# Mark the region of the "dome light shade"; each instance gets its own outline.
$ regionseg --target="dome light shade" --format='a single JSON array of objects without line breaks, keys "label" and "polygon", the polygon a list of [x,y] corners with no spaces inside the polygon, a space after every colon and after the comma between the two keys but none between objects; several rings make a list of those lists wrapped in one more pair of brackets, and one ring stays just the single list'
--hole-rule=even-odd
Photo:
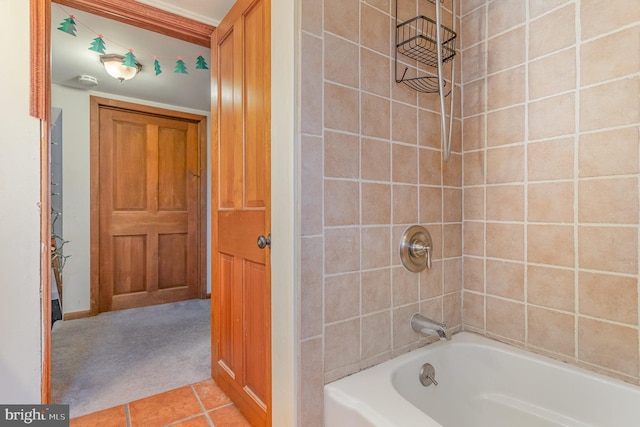
[{"label": "dome light shade", "polygon": [[100,59],[104,66],[108,74],[121,81],[132,79],[141,70],[142,66],[138,63],[136,63],[136,67],[132,67],[123,65],[124,56],[116,54],[109,54],[105,55],[101,55]]}]

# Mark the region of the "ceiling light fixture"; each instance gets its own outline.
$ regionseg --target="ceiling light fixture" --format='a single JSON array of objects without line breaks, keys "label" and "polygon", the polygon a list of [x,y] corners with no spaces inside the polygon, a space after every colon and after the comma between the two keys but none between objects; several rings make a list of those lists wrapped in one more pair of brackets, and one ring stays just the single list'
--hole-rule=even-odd
[{"label": "ceiling light fixture", "polygon": [[101,55],[100,59],[104,66],[108,74],[121,81],[132,79],[142,68],[141,64],[136,63],[136,67],[132,67],[123,65],[124,56],[116,54],[109,54],[105,55]]}]

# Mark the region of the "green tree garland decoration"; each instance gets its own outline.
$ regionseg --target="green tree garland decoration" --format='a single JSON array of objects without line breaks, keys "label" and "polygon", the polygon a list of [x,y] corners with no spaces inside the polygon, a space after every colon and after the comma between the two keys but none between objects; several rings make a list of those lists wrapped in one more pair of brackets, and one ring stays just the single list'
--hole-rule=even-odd
[{"label": "green tree garland decoration", "polygon": [[179,56],[175,66],[175,68],[174,72],[180,74],[188,74],[188,72],[185,64],[181,56]]},{"label": "green tree garland decoration", "polygon": [[92,43],[90,47],[87,49],[97,52],[101,54],[105,54],[105,45],[102,34],[99,34],[98,37],[94,38]]},{"label": "green tree garland decoration", "polygon": [[125,55],[123,62],[124,67],[125,66],[137,68],[137,61],[132,49],[129,49],[129,50]]},{"label": "green tree garland decoration", "polygon": [[162,72],[159,61],[158,61],[157,57],[154,56],[154,64],[155,74],[156,76],[162,73]]},{"label": "green tree garland decoration", "polygon": [[208,69],[208,67],[205,58],[201,55],[203,54],[199,54],[199,55],[196,59],[196,69]]},{"label": "green tree garland decoration", "polygon": [[76,24],[74,20],[74,15],[70,15],[69,18],[65,18],[58,28],[57,29],[73,36],[76,36]]}]

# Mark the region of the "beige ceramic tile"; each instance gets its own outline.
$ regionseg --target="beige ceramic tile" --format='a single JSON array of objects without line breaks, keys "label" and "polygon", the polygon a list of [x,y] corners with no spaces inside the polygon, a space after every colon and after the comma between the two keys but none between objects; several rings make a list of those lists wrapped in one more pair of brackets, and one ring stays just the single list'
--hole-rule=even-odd
[{"label": "beige ceramic tile", "polygon": [[638,274],[638,238],[637,227],[586,226],[579,226],[578,231],[579,268],[632,274]]},{"label": "beige ceramic tile", "polygon": [[360,270],[360,235],[359,228],[355,227],[350,228],[345,228],[325,229],[325,247],[324,251],[325,257],[325,273],[330,274]]},{"label": "beige ceramic tile", "polygon": [[487,331],[504,337],[519,341],[524,341],[525,333],[525,316],[523,304],[491,297],[486,297],[486,327]]},{"label": "beige ceramic tile", "polygon": [[391,349],[391,311],[384,311],[379,313],[374,314],[362,317],[362,359],[369,358],[388,351]]},{"label": "beige ceramic tile", "polygon": [[475,116],[464,119],[463,124],[463,139],[464,151],[480,149],[485,147],[485,115],[478,115],[480,116]]},{"label": "beige ceramic tile", "polygon": [[391,4],[390,0],[365,0],[366,3],[384,12],[389,13],[390,13],[390,8]]},{"label": "beige ceramic tile", "polygon": [[462,82],[467,83],[485,76],[487,71],[487,52],[486,43],[481,43],[465,50],[463,55],[460,56],[462,64]]},{"label": "beige ceramic tile", "polygon": [[524,146],[511,146],[509,147],[499,148],[487,150],[487,183],[491,184],[524,182],[524,165],[525,159]]},{"label": "beige ceramic tile", "polygon": [[524,300],[524,264],[504,261],[486,260],[486,293],[492,295],[522,301]]},{"label": "beige ceramic tile", "polygon": [[579,145],[579,177],[590,177],[638,173],[640,137],[640,133],[637,127],[626,128],[581,135]]},{"label": "beige ceramic tile", "polygon": [[501,185],[499,186],[490,186],[486,187],[486,218],[490,221],[524,221],[524,185]]},{"label": "beige ceramic tile", "polygon": [[350,320],[325,326],[325,330],[324,367],[325,373],[329,371],[355,363],[360,359],[360,318]]},{"label": "beige ceramic tile", "polygon": [[414,107],[396,102],[392,102],[392,137],[393,141],[401,142],[411,144],[417,144],[417,130],[416,126],[417,116],[417,111]]},{"label": "beige ceramic tile", "polygon": [[633,1],[625,1],[616,3],[616,7],[610,7],[610,3],[605,0],[583,0],[581,3],[580,15],[581,23],[581,34],[583,40],[591,38],[611,31],[640,20],[640,3]]},{"label": "beige ceramic tile", "polygon": [[530,0],[529,5],[530,17],[534,18],[555,8],[563,4],[568,2],[568,0]]},{"label": "beige ceramic tile", "polygon": [[442,222],[442,208],[443,206],[442,201],[443,199],[442,194],[443,190],[439,187],[426,187],[422,186],[419,191],[419,210],[420,208],[419,217],[419,223],[427,223]]},{"label": "beige ceramic tile", "polygon": [[394,143],[392,146],[392,178],[394,182],[400,182],[416,184],[418,181],[418,156],[417,158],[418,148]]},{"label": "beige ceramic tile", "polygon": [[484,220],[484,207],[485,189],[482,187],[467,187],[464,190],[463,198],[464,196],[464,210],[463,214],[465,220]]},{"label": "beige ceramic tile", "polygon": [[441,144],[441,121],[439,112],[434,112],[420,109],[418,113],[419,121],[419,145],[429,147],[436,149],[439,149]]},{"label": "beige ceramic tile", "polygon": [[432,261],[432,269],[424,270],[420,273],[420,300],[430,299],[439,296],[443,294],[443,261]]},{"label": "beige ceramic tile", "polygon": [[626,277],[614,275],[579,272],[579,308],[581,314],[638,326],[638,282],[637,278]]},{"label": "beige ceramic tile", "polygon": [[486,98],[485,79],[480,79],[464,85],[464,94],[463,107],[462,109],[464,118],[472,116],[485,112],[485,107],[487,100]]},{"label": "beige ceramic tile", "polygon": [[382,226],[378,227],[363,227],[361,232],[362,256],[362,269],[366,269],[386,267],[390,266],[390,228],[387,226]]},{"label": "beige ceramic tile", "polygon": [[463,289],[463,267],[462,256],[457,258],[443,260],[443,275],[444,293],[451,293],[459,291]]},{"label": "beige ceramic tile", "polygon": [[373,93],[380,96],[386,97],[390,97],[390,81],[389,77],[391,72],[391,63],[389,58],[369,49],[360,47],[360,59],[361,63],[360,74],[360,84],[362,90]]},{"label": "beige ceramic tile", "polygon": [[578,213],[579,221],[583,223],[605,223],[638,224],[639,218],[638,178],[621,178],[619,179],[606,179],[584,180],[579,181],[578,198]]},{"label": "beige ceramic tile", "polygon": [[630,29],[618,32],[608,36],[586,43],[581,46],[581,75],[580,82],[584,86],[636,73],[640,70],[640,55],[626,54],[624,52],[632,52],[640,47],[640,25]]},{"label": "beige ceramic tile", "polygon": [[419,150],[419,169],[418,169],[420,184],[431,185],[441,185],[442,176],[441,155],[439,151],[421,148]]},{"label": "beige ceramic tile", "polygon": [[484,224],[481,222],[476,222],[464,221],[464,254],[467,255],[483,256],[485,247]]},{"label": "beige ceramic tile", "polygon": [[443,313],[442,317],[444,322],[446,322],[449,328],[453,328],[457,326],[462,324],[462,291],[452,293],[444,295],[442,304],[443,306]]},{"label": "beige ceramic tile", "polygon": [[488,73],[490,74],[525,63],[525,27],[521,26],[489,40],[488,43],[487,69]]},{"label": "beige ceramic tile", "polygon": [[639,369],[638,334],[637,329],[612,324],[586,318],[579,316],[578,329],[578,356],[580,360],[636,377]]},{"label": "beige ceramic tile", "polygon": [[536,307],[529,306],[527,314],[528,336],[528,343],[543,348],[550,351],[567,355],[573,356],[575,352],[575,316]]},{"label": "beige ceramic tile", "polygon": [[527,268],[527,300],[529,303],[572,312],[575,310],[575,274],[573,270],[555,268],[530,265]]},{"label": "beige ceramic tile", "polygon": [[361,156],[362,170],[361,172],[363,180],[390,181],[391,156],[390,151],[390,143],[385,141],[362,138],[361,143]]},{"label": "beige ceramic tile", "polygon": [[488,5],[488,36],[491,37],[513,27],[524,23],[526,16],[526,2],[514,2],[511,0],[495,0]]},{"label": "beige ceramic tile", "polygon": [[449,161],[443,161],[442,168],[443,180],[443,184],[447,186],[460,187],[462,186],[462,156],[459,154],[451,151]]},{"label": "beige ceramic tile", "polygon": [[414,273],[409,271],[403,267],[394,267],[392,270],[392,305],[394,308],[399,306],[406,305],[418,300],[419,284],[419,276]]},{"label": "beige ceramic tile", "polygon": [[353,178],[357,179],[359,176],[359,150],[360,152],[359,138],[354,135],[328,131],[325,132],[324,147],[324,176],[338,178]]},{"label": "beige ceramic tile", "polygon": [[322,369],[323,364],[322,357],[323,353],[322,344],[322,337],[301,342],[299,346],[300,350],[298,361],[301,370],[300,375],[299,396],[301,403],[299,407],[298,421],[302,425],[322,425],[323,409],[323,391],[324,379]]},{"label": "beige ceramic tile", "polygon": [[444,212],[444,222],[462,222],[462,190],[459,188],[443,188],[444,202],[443,206]]},{"label": "beige ceramic tile", "polygon": [[486,223],[486,253],[487,257],[497,258],[511,260],[522,261],[524,256],[524,226],[519,224],[497,223]]},{"label": "beige ceramic tile", "polygon": [[365,4],[361,3],[361,15],[360,19],[361,25],[361,44],[366,47],[376,51],[384,55],[390,55],[391,35],[391,23],[390,16]]},{"label": "beige ceramic tile", "polygon": [[529,98],[533,100],[537,99],[541,97],[550,96],[576,89],[576,48],[564,50],[529,63],[528,76]]},{"label": "beige ceramic tile", "polygon": [[326,128],[345,131],[355,133],[359,132],[359,100],[358,91],[353,89],[348,88],[329,83],[325,83],[324,88],[324,123]]},{"label": "beige ceramic tile", "polygon": [[487,116],[487,146],[491,147],[508,144],[523,142],[525,137],[525,109],[523,105],[513,107],[489,113]]},{"label": "beige ceramic tile", "polygon": [[413,185],[393,185],[393,224],[413,224],[418,222],[418,187]]},{"label": "beige ceramic tile", "polygon": [[528,202],[528,221],[533,222],[573,223],[574,219],[574,186],[573,182],[552,182],[550,183],[529,184],[527,192]]},{"label": "beige ceramic tile", "polygon": [[321,194],[323,193],[322,164],[322,138],[311,136],[301,136],[301,156],[302,160],[301,173],[301,186],[306,190],[301,193],[301,233],[303,236],[308,235],[316,235],[322,233],[323,218],[322,220],[323,207]]},{"label": "beige ceramic tile", "polygon": [[385,268],[368,271],[363,271],[361,274],[362,296],[362,313],[365,314],[391,308],[391,281],[390,268]]},{"label": "beige ceramic tile", "polygon": [[534,263],[570,267],[575,267],[574,246],[574,229],[573,225],[545,225],[529,224],[527,227],[527,261]]},{"label": "beige ceramic tile", "polygon": [[465,256],[463,263],[463,279],[464,289],[480,292],[484,292],[484,259],[469,256]]},{"label": "beige ceramic tile", "polygon": [[484,329],[484,297],[485,296],[469,292],[464,292],[463,301],[463,317],[464,325],[482,329]]},{"label": "beige ceramic tile", "polygon": [[461,41],[460,46],[463,50],[485,39],[486,37],[486,11],[484,7],[482,8],[478,8],[462,17],[460,36]]},{"label": "beige ceramic tile", "polygon": [[424,316],[433,320],[440,322],[445,321],[443,317],[443,297],[439,297],[433,299],[422,301],[420,304],[420,308],[419,313]]},{"label": "beige ceramic tile", "polygon": [[326,179],[324,183],[324,195],[325,205],[324,218],[326,226],[355,225],[359,223],[359,185],[357,181],[336,180]]},{"label": "beige ceramic tile", "polygon": [[480,6],[484,6],[486,4],[486,0],[469,0],[464,2],[460,2],[460,6],[461,12],[464,15],[470,12]]},{"label": "beige ceramic tile", "polygon": [[389,224],[391,220],[391,190],[390,186],[386,184],[366,183],[362,183],[362,224]]},{"label": "beige ceramic tile", "polygon": [[574,138],[563,138],[549,141],[527,144],[527,173],[529,181],[540,181],[547,180],[568,179],[573,178],[574,172]]},{"label": "beige ceramic tile", "polygon": [[301,132],[306,133],[320,135],[322,132],[323,123],[322,68],[322,39],[303,33],[301,37],[301,67],[302,71],[301,82]]},{"label": "beige ceramic tile", "polygon": [[326,80],[358,88],[359,86],[359,74],[358,47],[356,44],[335,36],[327,32],[324,38],[324,78]]},{"label": "beige ceramic tile", "polygon": [[462,224],[444,224],[443,229],[443,257],[447,258],[450,257],[458,257],[462,255]]},{"label": "beige ceramic tile", "polygon": [[529,26],[529,58],[534,59],[542,55],[550,53],[576,44],[575,21],[575,5],[571,4],[541,17],[531,22]]},{"label": "beige ceramic tile", "polygon": [[350,273],[325,278],[325,311],[324,315],[325,323],[331,323],[360,315],[360,273]]},{"label": "beige ceramic tile", "polygon": [[378,138],[388,139],[390,135],[390,103],[388,99],[364,93],[361,94],[362,103],[361,105],[362,135],[366,136],[370,136]]},{"label": "beige ceramic tile", "polygon": [[573,92],[530,103],[528,120],[529,122],[529,139],[533,140],[550,138],[574,133],[576,128],[575,119],[575,96]]},{"label": "beige ceramic tile", "polygon": [[580,131],[596,130],[609,127],[640,123],[640,108],[638,108],[638,93],[640,93],[640,77],[632,77],[581,90],[580,95]]},{"label": "beige ceramic tile", "polygon": [[322,36],[323,19],[322,18],[323,13],[322,8],[323,4],[323,0],[306,0],[301,3],[301,26],[302,30],[318,36]]},{"label": "beige ceramic tile", "polygon": [[489,111],[522,103],[525,99],[525,84],[526,66],[522,66],[508,70],[489,76],[487,80],[487,108]]},{"label": "beige ceramic tile", "polygon": [[476,151],[474,152],[466,153],[464,157],[464,186],[475,185],[483,185],[485,182],[484,164],[485,160],[485,155],[484,151]]},{"label": "beige ceramic tile", "polygon": [[323,237],[301,238],[301,270],[300,303],[301,307],[300,314],[300,337],[305,338],[315,336],[322,333],[323,294],[323,274],[322,270],[323,258]]},{"label": "beige ceramic tile", "polygon": [[359,0],[324,0],[324,30],[355,42],[359,42],[359,27],[358,23],[359,15]]}]

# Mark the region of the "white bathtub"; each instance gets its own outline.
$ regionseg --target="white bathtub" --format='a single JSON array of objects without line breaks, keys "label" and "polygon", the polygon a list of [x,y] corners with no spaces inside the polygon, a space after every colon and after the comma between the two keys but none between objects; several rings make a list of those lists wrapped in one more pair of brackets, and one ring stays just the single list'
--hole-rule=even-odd
[{"label": "white bathtub", "polygon": [[[326,385],[324,389],[324,418],[326,427],[419,427],[441,426],[448,427],[546,427],[559,426],[582,427],[640,427],[640,388],[632,385],[528,352],[471,333],[458,333],[451,341],[434,343],[358,373]],[[440,385],[425,387],[419,381],[420,369],[426,361],[435,367],[435,379]]]}]

